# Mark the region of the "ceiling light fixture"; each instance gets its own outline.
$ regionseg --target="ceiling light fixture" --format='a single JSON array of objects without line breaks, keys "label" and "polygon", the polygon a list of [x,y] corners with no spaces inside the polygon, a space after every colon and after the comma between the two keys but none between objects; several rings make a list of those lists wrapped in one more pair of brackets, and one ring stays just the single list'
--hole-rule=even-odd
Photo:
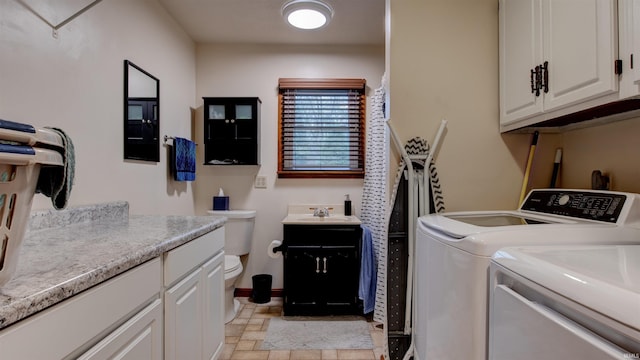
[{"label": "ceiling light fixture", "polygon": [[317,29],[322,27],[329,23],[333,15],[333,9],[327,4],[318,0],[291,0],[284,4],[282,8],[282,15],[289,24],[297,28],[304,29]]}]

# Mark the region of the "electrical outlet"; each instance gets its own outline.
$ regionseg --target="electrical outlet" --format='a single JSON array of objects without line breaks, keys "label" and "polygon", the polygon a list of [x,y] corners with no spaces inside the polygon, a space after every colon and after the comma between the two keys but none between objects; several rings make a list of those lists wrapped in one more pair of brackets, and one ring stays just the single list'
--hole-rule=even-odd
[{"label": "electrical outlet", "polygon": [[256,176],[254,187],[257,188],[267,188],[267,177],[265,176]]}]

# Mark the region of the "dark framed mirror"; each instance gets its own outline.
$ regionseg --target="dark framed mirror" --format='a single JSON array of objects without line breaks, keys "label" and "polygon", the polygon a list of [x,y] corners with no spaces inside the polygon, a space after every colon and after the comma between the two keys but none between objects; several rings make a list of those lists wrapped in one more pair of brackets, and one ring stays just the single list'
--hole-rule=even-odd
[{"label": "dark framed mirror", "polygon": [[126,159],[158,162],[160,149],[159,132],[160,80],[128,60],[124,60],[124,158]]}]

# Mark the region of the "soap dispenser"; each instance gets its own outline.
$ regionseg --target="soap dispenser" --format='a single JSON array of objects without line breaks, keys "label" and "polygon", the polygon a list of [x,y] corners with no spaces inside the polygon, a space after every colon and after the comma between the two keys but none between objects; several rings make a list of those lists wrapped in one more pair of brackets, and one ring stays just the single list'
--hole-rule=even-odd
[{"label": "soap dispenser", "polygon": [[344,202],[344,215],[347,216],[351,216],[352,214],[352,210],[351,201],[349,197],[349,194],[347,194]]}]

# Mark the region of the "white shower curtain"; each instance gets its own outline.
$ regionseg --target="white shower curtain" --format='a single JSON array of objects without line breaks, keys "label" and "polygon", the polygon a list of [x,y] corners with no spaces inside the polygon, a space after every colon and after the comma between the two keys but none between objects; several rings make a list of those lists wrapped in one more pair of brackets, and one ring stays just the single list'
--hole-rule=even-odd
[{"label": "white shower curtain", "polygon": [[366,133],[366,149],[365,172],[362,202],[362,208],[360,216],[363,225],[369,228],[371,232],[374,252],[377,269],[376,300],[374,312],[374,320],[382,323],[386,322],[386,286],[388,221],[387,216],[387,191],[388,151],[389,147],[386,122],[384,113],[385,91],[384,85],[374,91],[371,115],[367,122]]}]

